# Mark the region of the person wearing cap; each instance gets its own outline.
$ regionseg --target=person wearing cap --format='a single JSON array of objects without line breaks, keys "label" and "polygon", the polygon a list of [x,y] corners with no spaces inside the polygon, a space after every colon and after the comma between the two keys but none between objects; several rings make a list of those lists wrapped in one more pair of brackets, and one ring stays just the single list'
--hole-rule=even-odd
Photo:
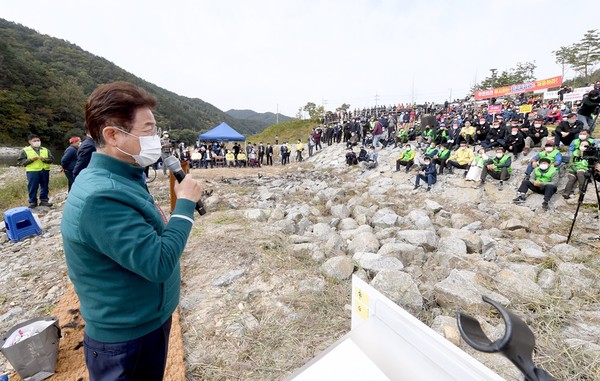
[{"label": "person wearing cap", "polygon": [[435,184],[437,179],[436,169],[436,165],[430,157],[425,157],[424,162],[417,174],[415,182],[415,190],[420,187],[420,181],[422,180],[427,182],[427,191],[430,191],[433,184]]},{"label": "person wearing cap", "polygon": [[517,196],[512,202],[519,204],[525,202],[528,190],[544,195],[544,199],[541,207],[545,210],[549,210],[549,202],[551,198],[557,191],[557,185],[559,178],[559,171],[555,166],[551,165],[551,160],[547,157],[539,159],[539,165],[532,173],[529,179],[524,179],[519,187]]},{"label": "person wearing cap", "polygon": [[565,199],[569,199],[573,193],[573,189],[576,183],[578,183],[580,193],[584,192],[585,177],[589,167],[588,159],[583,158],[583,153],[590,147],[591,143],[584,139],[575,151],[571,154],[568,169],[568,180],[562,195]]},{"label": "person wearing cap", "polygon": [[40,206],[53,206],[49,201],[49,188],[50,166],[54,159],[50,151],[46,148],[42,147],[40,137],[31,133],[28,137],[29,146],[23,148],[16,162],[21,166],[25,166],[26,170],[29,207],[34,208],[38,206],[38,188],[39,190]]},{"label": "person wearing cap", "polygon": [[510,156],[503,147],[499,147],[496,149],[496,153],[494,157],[489,159],[488,160],[482,169],[480,181],[480,186],[484,185],[488,174],[493,178],[500,181],[498,186],[499,190],[503,190],[503,182],[510,178],[511,172],[511,167],[512,161]]},{"label": "person wearing cap", "polygon": [[573,152],[577,150],[580,146],[581,142],[586,141],[590,143],[590,145],[594,145],[595,141],[594,139],[590,137],[590,133],[589,131],[584,129],[585,130],[580,131],[579,134],[576,139],[574,139],[571,143],[569,147],[568,155],[571,156]]},{"label": "person wearing cap", "polygon": [[577,119],[577,115],[573,113],[567,114],[567,120],[559,123],[554,132],[555,137],[554,142],[556,147],[559,147],[560,143],[568,147],[574,139],[578,137],[579,133],[583,130],[583,123]]},{"label": "person wearing cap", "polygon": [[74,179],[73,171],[77,162],[77,153],[78,149],[81,144],[81,138],[76,136],[69,138],[70,145],[65,150],[63,155],[61,159],[61,166],[64,173],[67,178],[68,182],[68,192],[70,192]]},{"label": "person wearing cap", "polygon": [[543,124],[543,117],[537,116],[534,120],[532,125],[529,128],[526,134],[525,142],[524,155],[528,155],[528,154],[533,146],[540,145],[540,147],[545,147],[548,134],[548,129]]},{"label": "person wearing cap", "polygon": [[525,170],[525,175],[527,179],[538,165],[541,158],[549,158],[551,163],[554,167],[559,168],[562,163],[563,159],[562,155],[559,149],[555,145],[553,141],[547,141],[544,147],[544,150],[541,151],[533,157],[528,164]]},{"label": "person wearing cap", "polygon": [[490,129],[490,125],[486,119],[482,116],[480,116],[477,123],[476,128],[475,135],[478,142],[481,142],[485,140]]}]

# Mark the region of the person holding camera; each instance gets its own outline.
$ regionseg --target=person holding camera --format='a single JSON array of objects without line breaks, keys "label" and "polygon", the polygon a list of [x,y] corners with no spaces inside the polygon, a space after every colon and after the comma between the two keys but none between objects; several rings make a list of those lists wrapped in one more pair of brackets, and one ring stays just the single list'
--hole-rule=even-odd
[{"label": "person holding camera", "polygon": [[594,113],[598,114],[598,108],[600,104],[600,90],[594,89],[588,93],[588,95],[583,97],[582,102],[578,109],[576,117],[578,121],[579,121],[583,124],[583,128],[589,130],[591,135],[595,128],[595,120],[590,116]]}]

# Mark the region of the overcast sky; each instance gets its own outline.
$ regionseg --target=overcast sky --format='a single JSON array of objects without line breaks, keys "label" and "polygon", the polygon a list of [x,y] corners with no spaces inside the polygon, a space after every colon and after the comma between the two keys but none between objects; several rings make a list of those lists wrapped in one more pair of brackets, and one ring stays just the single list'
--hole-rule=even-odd
[{"label": "overcast sky", "polygon": [[[589,0],[503,0],[499,1],[435,0],[320,0],[218,0],[211,1],[173,0],[106,0],[93,2],[70,0],[5,0],[0,3],[0,17],[22,24],[44,34],[67,40],[94,54],[101,56],[139,77],[178,94],[207,101],[224,111],[232,108],[277,112],[294,117],[300,107],[310,101],[331,111],[343,103],[356,107],[409,102],[442,101],[451,98],[464,97],[472,85],[490,75],[491,67],[501,71],[514,67],[517,62],[537,62],[536,78],[541,79],[561,75],[561,67],[555,63],[552,51],[580,40],[588,29],[600,29],[597,3]],[[571,70],[564,77],[571,78],[574,74]]]}]

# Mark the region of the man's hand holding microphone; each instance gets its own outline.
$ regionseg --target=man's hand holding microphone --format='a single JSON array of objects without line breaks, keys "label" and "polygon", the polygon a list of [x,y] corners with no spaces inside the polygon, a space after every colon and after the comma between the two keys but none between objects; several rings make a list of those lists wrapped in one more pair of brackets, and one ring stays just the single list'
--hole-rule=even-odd
[{"label": "man's hand holding microphone", "polygon": [[201,216],[207,213],[202,202],[200,199],[202,194],[202,190],[200,184],[191,177],[185,174],[178,159],[172,155],[164,159],[163,163],[171,173],[172,172],[177,182],[174,186],[174,190],[177,198],[181,198],[190,200],[196,203],[196,209]]}]

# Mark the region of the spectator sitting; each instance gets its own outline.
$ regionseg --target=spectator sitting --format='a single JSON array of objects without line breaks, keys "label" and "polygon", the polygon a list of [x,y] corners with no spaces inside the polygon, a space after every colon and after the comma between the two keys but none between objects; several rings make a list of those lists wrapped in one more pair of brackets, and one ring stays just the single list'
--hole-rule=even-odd
[{"label": "spectator sitting", "polygon": [[351,135],[348,141],[346,147],[349,148],[356,146],[358,144],[359,140],[358,134],[354,132],[351,132]]},{"label": "spectator sitting", "polygon": [[561,143],[566,146],[570,145],[573,140],[578,137],[579,133],[583,130],[583,123],[577,119],[577,115],[572,113],[567,115],[567,120],[559,123],[554,132],[555,136],[554,142],[557,149]]},{"label": "spectator sitting", "polygon": [[439,165],[439,174],[443,174],[444,168],[446,168],[447,162],[451,152],[448,148],[446,143],[440,145],[440,148],[437,154],[433,158],[434,163],[438,165]]},{"label": "spectator sitting", "polygon": [[360,149],[358,157],[358,162],[366,161],[367,159],[367,151],[364,146],[361,146]]},{"label": "spectator sitting", "polygon": [[451,175],[453,172],[453,168],[465,169],[464,176],[466,176],[467,172],[472,161],[474,157],[473,151],[469,147],[468,149],[467,145],[464,141],[460,143],[460,147],[448,158],[447,165],[448,171]]},{"label": "spectator sitting", "polygon": [[371,145],[367,154],[367,158],[366,160],[361,162],[360,164],[363,169],[370,169],[375,168],[378,164],[378,155],[373,145]]},{"label": "spectator sitting", "polygon": [[400,166],[405,166],[406,168],[406,172],[408,173],[411,167],[412,167],[414,163],[415,151],[410,144],[407,144],[396,161],[396,172],[400,171]]},{"label": "spectator sitting", "polygon": [[512,163],[510,155],[506,153],[505,149],[502,147],[497,147],[495,157],[488,160],[482,170],[481,178],[480,182],[480,186],[484,186],[486,178],[488,174],[493,178],[497,180],[500,180],[499,185],[499,190],[503,190],[503,184],[505,180],[509,179],[511,172],[511,163]]},{"label": "spectator sitting", "polygon": [[461,128],[459,135],[460,137],[460,141],[464,141],[468,144],[471,145],[475,144],[476,140],[476,127],[472,126],[470,121],[465,121],[464,125],[465,126]]},{"label": "spectator sitting", "polygon": [[430,147],[427,147],[424,153],[425,156],[431,158],[436,157],[439,151],[437,147],[436,146],[436,142],[434,141],[432,141],[429,146]]},{"label": "spectator sitting", "polygon": [[195,149],[191,156],[191,167],[194,168],[199,168],[202,158],[202,154],[196,149]]},{"label": "spectator sitting", "polygon": [[485,140],[481,141],[481,146],[487,150],[494,147],[504,146],[505,143],[504,138],[505,135],[504,130],[505,129],[501,127],[501,123],[499,119],[494,120],[491,127],[488,132],[486,136]]},{"label": "spectator sitting", "polygon": [[239,154],[238,152],[237,163],[238,161],[238,166],[242,167],[246,167],[247,165],[247,157],[245,153],[244,152],[240,152]]},{"label": "spectator sitting", "polygon": [[541,207],[545,210],[550,209],[548,204],[552,196],[556,193],[559,176],[558,169],[550,164],[550,158],[540,158],[540,165],[533,172],[530,178],[523,180],[518,190],[518,196],[512,201],[516,203],[521,203],[525,201],[527,197],[526,194],[529,189],[537,193],[544,194],[544,200]]},{"label": "spectator sitting", "polygon": [[554,106],[550,112],[548,114],[544,121],[546,125],[547,124],[552,124],[562,122],[563,115],[562,114],[558,107]]},{"label": "spectator sitting", "polygon": [[511,127],[510,133],[505,137],[505,147],[506,151],[512,153],[515,159],[516,160],[524,148],[525,144],[525,138],[521,132],[518,125],[514,124]]},{"label": "spectator sitting", "polygon": [[552,165],[558,168],[562,163],[562,156],[559,149],[555,147],[554,142],[552,141],[547,141],[543,151],[533,157],[525,170],[526,178],[529,178],[534,169],[538,167],[538,161],[542,158],[549,158]]},{"label": "spectator sitting", "polygon": [[527,134],[525,141],[524,155],[527,155],[530,151],[532,146],[539,145],[541,147],[545,147],[546,142],[548,134],[548,129],[544,126],[542,122],[542,118],[538,116],[534,121],[532,126],[528,129]]},{"label": "spectator sitting", "polygon": [[581,143],[581,142],[586,141],[592,145],[594,144],[594,139],[590,137],[590,133],[589,131],[584,129],[585,130],[580,131],[578,137],[572,141],[569,147],[568,156],[571,156],[574,151],[578,149]]},{"label": "spectator sitting", "polygon": [[348,151],[345,156],[346,162],[346,163],[348,166],[357,165],[358,163],[358,159],[355,152],[351,149],[353,148],[348,148]]},{"label": "spectator sitting", "polygon": [[422,180],[427,182],[427,187],[426,191],[430,191],[432,185],[436,182],[437,178],[436,172],[437,172],[435,164],[430,157],[425,156],[424,163],[418,173],[417,173],[415,185],[414,189],[420,188],[420,181]]},{"label": "spectator sitting", "polygon": [[232,151],[228,151],[225,155],[225,157],[226,163],[228,167],[232,167],[236,166],[235,157],[234,153]]},{"label": "spectator sitting", "polygon": [[587,160],[583,158],[583,154],[590,146],[590,142],[584,140],[574,152],[570,156],[568,180],[562,195],[565,199],[569,199],[572,194],[575,183],[578,183],[580,194],[584,192],[585,177],[589,168],[589,164]]},{"label": "spectator sitting", "polygon": [[476,181],[480,180],[482,170],[489,158],[483,148],[480,148],[477,154],[472,161],[465,178],[466,181]]}]

